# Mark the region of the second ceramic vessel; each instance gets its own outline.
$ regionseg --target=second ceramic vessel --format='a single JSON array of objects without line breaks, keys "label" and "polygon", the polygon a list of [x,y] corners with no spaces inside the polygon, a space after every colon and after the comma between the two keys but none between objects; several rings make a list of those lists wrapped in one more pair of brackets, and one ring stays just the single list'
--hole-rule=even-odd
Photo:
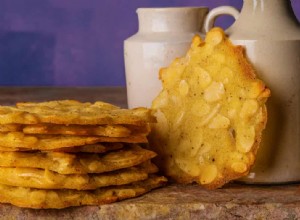
[{"label": "second ceramic vessel", "polygon": [[[294,182],[300,181],[300,30],[299,23],[293,13],[290,0],[244,0],[244,4],[239,17],[236,21],[226,32],[235,45],[243,45],[246,49],[246,53],[249,59],[254,65],[260,78],[264,81],[271,90],[271,96],[267,102],[268,112],[268,121],[256,162],[249,175],[240,181],[250,183],[261,183],[268,184]],[[205,24],[206,32],[212,27],[216,17],[225,13],[222,6],[211,11]]]}]

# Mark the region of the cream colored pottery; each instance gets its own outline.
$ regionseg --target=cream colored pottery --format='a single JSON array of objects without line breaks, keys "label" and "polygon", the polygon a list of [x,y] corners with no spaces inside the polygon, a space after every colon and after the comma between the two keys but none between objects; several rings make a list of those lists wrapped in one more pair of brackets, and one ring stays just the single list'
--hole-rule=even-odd
[{"label": "cream colored pottery", "polygon": [[200,32],[206,16],[208,12],[208,8],[204,7],[184,7],[180,8],[139,8],[137,11],[139,23],[139,28],[137,33],[124,41],[124,52],[126,79],[128,103],[129,108],[144,106],[145,107],[150,107],[153,99],[157,96],[161,89],[161,83],[159,79],[159,68],[168,66],[173,59],[184,55],[189,47],[192,39],[195,34]]},{"label": "cream colored pottery", "polygon": [[[247,55],[256,68],[260,78],[264,80],[267,85],[271,90],[271,97],[268,102],[268,121],[266,130],[263,135],[262,145],[259,151],[257,160],[249,175],[240,180],[249,183],[283,183],[300,181],[300,33],[299,24],[291,9],[291,4],[289,0],[244,0],[244,4],[240,14],[236,22],[226,31],[233,43],[245,46]],[[216,16],[224,14],[222,7],[211,10],[205,24],[206,32],[212,27]]]}]

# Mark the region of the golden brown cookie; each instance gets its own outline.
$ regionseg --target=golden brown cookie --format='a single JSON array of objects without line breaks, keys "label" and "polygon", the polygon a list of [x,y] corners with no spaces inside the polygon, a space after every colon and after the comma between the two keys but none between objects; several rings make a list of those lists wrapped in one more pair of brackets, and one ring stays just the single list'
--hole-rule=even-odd
[{"label": "golden brown cookie", "polygon": [[142,126],[154,120],[150,113],[149,109],[144,108],[128,109],[121,109],[116,106],[103,102],[87,103],[81,103],[76,101],[66,100],[55,101],[36,103],[18,103],[16,107],[4,106],[0,106],[0,124],[37,124],[41,123],[62,124],[68,125],[71,124],[91,125],[116,124],[124,124]]},{"label": "golden brown cookie", "polygon": [[[82,152],[83,153],[104,153],[110,151],[117,150],[123,148],[124,144],[122,143],[112,142],[108,142],[106,143],[102,143],[92,144],[80,146],[71,147],[59,148],[54,149],[51,151],[57,152],[76,153]],[[18,148],[4,147],[0,146],[0,152],[13,152],[18,151],[22,152],[26,151],[32,152],[36,152],[39,150],[36,150],[28,148]]]},{"label": "golden brown cookie", "polygon": [[42,189],[66,189],[89,190],[109,186],[130,184],[128,183],[147,179],[149,173],[154,173],[158,171],[156,166],[150,163],[146,163],[139,166],[127,168],[115,171],[98,174],[72,174],[66,175],[57,173],[49,170],[45,170],[34,168],[22,168],[4,167],[0,167],[0,184],[33,188]]},{"label": "golden brown cookie", "polygon": [[107,187],[89,191],[67,190],[50,190],[36,189],[21,187],[17,187],[5,185],[0,184],[0,203],[9,203],[20,207],[24,207],[38,209],[59,209],[68,207],[72,206],[89,205],[99,205],[106,204],[122,200],[139,196],[153,189],[163,186],[167,181],[165,177],[157,176],[153,176],[145,180],[126,185]]},{"label": "golden brown cookie", "polygon": [[[95,136],[116,137],[125,137],[143,135],[148,135],[150,131],[149,125],[145,124],[144,126],[112,125],[70,125],[48,124],[36,124],[34,125],[23,125],[21,132],[28,134],[53,134],[72,135],[79,136],[83,135],[84,136]],[[1,124],[0,127],[1,129]]]},{"label": "golden brown cookie", "polygon": [[270,95],[270,91],[262,81],[258,79],[255,69],[246,58],[244,49],[240,46],[234,46],[220,28],[215,28],[208,32],[205,41],[201,40],[199,36],[194,37],[191,47],[185,57],[175,59],[170,66],[159,71],[163,86],[163,89],[153,102],[152,108],[158,122],[154,126],[151,136],[150,146],[159,154],[158,163],[167,176],[178,182],[185,183],[196,182],[207,188],[217,188],[232,180],[246,175],[253,164],[261,139],[262,132],[265,127],[267,119],[267,112],[265,103]]},{"label": "golden brown cookie", "polygon": [[70,124],[72,125],[50,124],[34,124],[30,125],[18,124],[0,124],[0,133],[17,132],[22,132],[26,134],[54,134],[69,135],[82,136],[80,135],[87,136],[94,136],[117,137],[127,137],[131,135],[133,136],[142,135],[148,135],[150,131],[150,127],[148,123],[142,126],[126,125],[76,125]]},{"label": "golden brown cookie", "polygon": [[74,174],[97,173],[101,173],[126,168],[140,164],[156,156],[156,153],[142,148],[137,145],[133,145],[117,151],[109,152],[105,154],[95,154],[87,153],[75,154],[59,152],[0,152],[0,167],[14,167],[33,168],[48,169],[48,170],[63,174]]},{"label": "golden brown cookie", "polygon": [[7,133],[0,133],[0,146],[7,148],[27,148],[33,150],[52,150],[60,148],[80,146],[102,142],[115,142],[136,143],[147,143],[148,141],[146,135],[141,135],[125,137],[112,137],[90,136],[85,136],[63,135],[41,135],[25,134],[22,132],[11,132]]}]

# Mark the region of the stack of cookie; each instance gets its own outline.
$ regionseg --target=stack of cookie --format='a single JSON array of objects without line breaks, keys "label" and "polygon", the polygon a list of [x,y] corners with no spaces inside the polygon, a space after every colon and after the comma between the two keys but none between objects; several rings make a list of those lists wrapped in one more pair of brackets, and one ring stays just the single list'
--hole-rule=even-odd
[{"label": "stack of cookie", "polygon": [[88,205],[98,205],[138,196],[162,185],[167,181],[164,177],[155,175],[158,169],[150,160],[157,155],[153,152],[141,147],[141,143],[147,143],[147,136],[150,131],[149,123],[154,120],[147,109],[143,108],[131,109],[121,109],[113,105],[101,102],[91,103],[82,103],[77,101],[63,100],[38,103],[18,103],[16,107],[0,106],[0,202],[13,204],[21,207],[38,208],[63,208],[71,206]]}]

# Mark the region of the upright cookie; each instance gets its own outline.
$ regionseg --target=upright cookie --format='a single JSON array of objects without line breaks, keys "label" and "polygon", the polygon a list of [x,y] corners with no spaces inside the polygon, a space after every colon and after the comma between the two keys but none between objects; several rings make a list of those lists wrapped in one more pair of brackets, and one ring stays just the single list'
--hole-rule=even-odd
[{"label": "upright cookie", "polygon": [[255,70],[246,58],[242,47],[233,45],[220,28],[213,28],[207,35],[205,41],[201,40],[199,36],[194,37],[191,47],[185,57],[179,58],[173,61],[170,66],[161,70],[160,75],[163,85],[163,89],[151,105],[157,120],[150,138],[150,146],[159,154],[158,164],[165,174],[178,182],[185,183],[196,182],[207,188],[217,188],[229,181],[246,175],[253,164],[261,139],[262,132],[265,127],[267,119],[267,113],[265,102],[270,95],[270,91],[261,80],[257,79]]}]

